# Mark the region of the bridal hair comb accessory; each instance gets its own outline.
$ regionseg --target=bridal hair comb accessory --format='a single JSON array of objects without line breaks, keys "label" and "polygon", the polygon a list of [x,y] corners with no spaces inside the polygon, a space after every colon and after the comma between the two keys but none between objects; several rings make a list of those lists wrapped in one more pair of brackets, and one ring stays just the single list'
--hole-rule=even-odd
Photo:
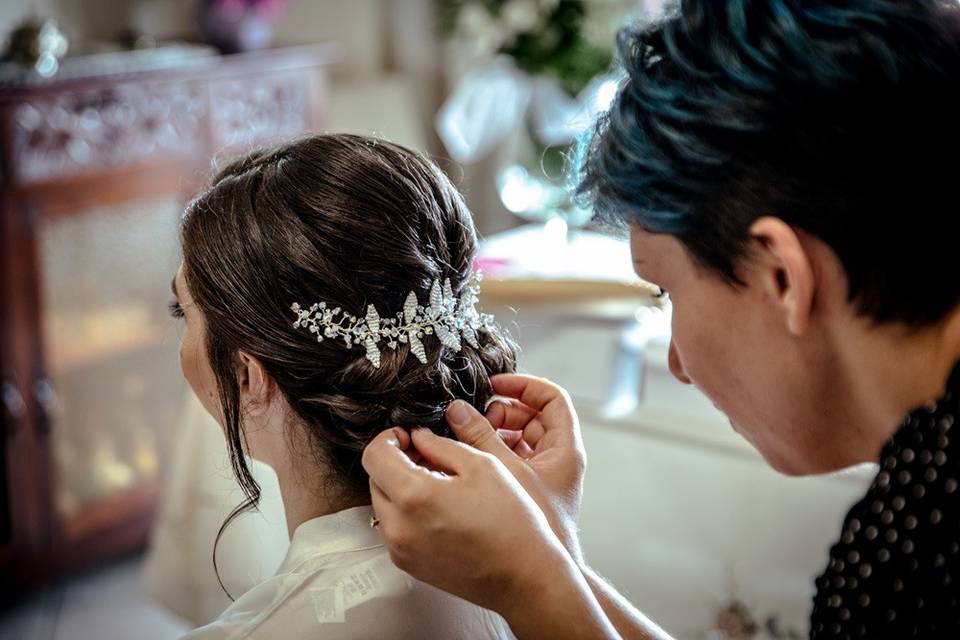
[{"label": "bridal hair comb accessory", "polygon": [[457,352],[462,348],[461,338],[475,348],[479,348],[477,335],[479,330],[488,330],[494,321],[492,315],[479,313],[476,309],[482,276],[481,272],[473,272],[463,294],[458,298],[454,296],[449,278],[443,281],[435,280],[432,285],[427,306],[421,305],[415,292],[411,291],[406,298],[403,310],[392,317],[382,318],[373,304],[368,305],[365,317],[356,317],[337,307],[330,309],[326,302],[316,303],[305,309],[298,303],[292,304],[291,309],[296,315],[293,328],[304,328],[316,335],[318,343],[328,339],[342,340],[346,347],[363,346],[366,350],[366,358],[378,369],[381,362],[380,343],[396,351],[400,343],[409,343],[411,351],[422,364],[428,362],[422,339],[428,335],[435,335],[442,344]]}]

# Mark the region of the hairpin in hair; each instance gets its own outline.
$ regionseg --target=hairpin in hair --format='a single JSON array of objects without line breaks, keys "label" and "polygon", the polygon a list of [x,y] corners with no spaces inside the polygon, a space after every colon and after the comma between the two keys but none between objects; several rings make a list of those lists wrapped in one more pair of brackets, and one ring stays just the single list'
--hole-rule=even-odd
[{"label": "hairpin in hair", "polygon": [[317,336],[317,341],[322,342],[327,339],[342,340],[346,347],[363,346],[366,350],[366,358],[378,369],[381,362],[381,342],[394,351],[402,343],[409,343],[411,351],[422,364],[427,362],[423,338],[428,335],[435,335],[441,344],[457,352],[462,349],[462,339],[475,348],[479,348],[478,331],[487,330],[495,322],[492,315],[479,313],[476,309],[482,276],[481,272],[473,272],[463,294],[458,299],[453,293],[450,279],[434,281],[430,290],[428,305],[421,305],[415,292],[411,291],[406,298],[403,310],[391,317],[383,318],[372,303],[368,305],[365,317],[358,317],[343,311],[340,307],[330,308],[326,302],[315,303],[305,309],[298,303],[292,303],[291,310],[297,315],[292,327],[306,329]]}]

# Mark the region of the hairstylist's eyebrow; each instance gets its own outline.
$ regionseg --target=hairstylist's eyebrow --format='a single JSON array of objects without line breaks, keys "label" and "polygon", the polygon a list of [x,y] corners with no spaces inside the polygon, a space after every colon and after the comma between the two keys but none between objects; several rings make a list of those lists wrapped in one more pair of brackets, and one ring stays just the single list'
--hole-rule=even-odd
[{"label": "hairstylist's eyebrow", "polygon": [[173,294],[175,298],[179,301],[179,296],[177,291],[176,282],[176,276],[175,274],[173,278],[171,281],[171,289]]}]

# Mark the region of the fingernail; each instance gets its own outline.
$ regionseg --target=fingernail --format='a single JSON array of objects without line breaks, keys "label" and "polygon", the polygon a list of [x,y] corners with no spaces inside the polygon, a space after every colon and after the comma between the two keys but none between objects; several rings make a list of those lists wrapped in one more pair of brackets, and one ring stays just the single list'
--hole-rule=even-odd
[{"label": "fingernail", "polygon": [[470,416],[470,412],[465,402],[461,400],[456,400],[448,406],[446,413],[447,422],[454,426],[462,426],[468,423]]}]

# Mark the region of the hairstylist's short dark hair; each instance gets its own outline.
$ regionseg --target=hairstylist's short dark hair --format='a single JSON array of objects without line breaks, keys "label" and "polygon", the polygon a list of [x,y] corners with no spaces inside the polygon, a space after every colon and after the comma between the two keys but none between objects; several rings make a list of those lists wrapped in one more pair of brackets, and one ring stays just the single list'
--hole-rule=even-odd
[{"label": "hairstylist's short dark hair", "polygon": [[749,251],[748,228],[756,218],[771,214],[826,241],[836,252],[847,270],[850,300],[875,321],[933,322],[942,317],[960,301],[960,217],[955,196],[958,170],[955,155],[960,147],[960,20],[956,3],[943,0],[687,0],[657,23],[625,28],[617,37],[625,78],[613,105],[582,149],[578,192],[604,220],[677,236],[700,263],[736,285],[738,261]]}]

